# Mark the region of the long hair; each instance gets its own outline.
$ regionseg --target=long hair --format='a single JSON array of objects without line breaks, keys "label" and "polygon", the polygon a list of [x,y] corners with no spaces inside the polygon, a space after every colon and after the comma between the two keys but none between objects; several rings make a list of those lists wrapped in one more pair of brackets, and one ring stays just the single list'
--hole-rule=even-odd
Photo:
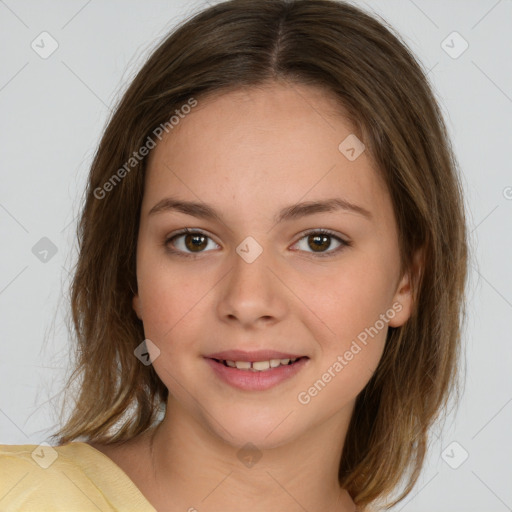
[{"label": "long hair", "polygon": [[143,326],[132,308],[132,298],[136,291],[136,247],[147,157],[131,160],[159,126],[169,126],[169,117],[192,99],[198,102],[210,95],[278,80],[319,86],[336,97],[388,186],[398,228],[402,273],[413,268],[413,255],[420,247],[424,252],[423,268],[414,281],[414,309],[408,321],[399,328],[390,328],[379,367],[357,399],[341,458],[338,480],[360,507],[391,494],[407,475],[404,491],[390,506],[405,498],[416,482],[423,464],[431,427],[444,411],[453,392],[458,390],[458,374],[467,267],[467,236],[462,191],[457,164],[439,106],[424,71],[405,44],[386,23],[349,4],[331,0],[233,0],[216,4],[190,17],[173,30],[153,52],[121,98],[105,130],[92,163],[77,232],[79,253],[71,288],[71,309],[76,348],[74,364],[66,389],[76,397],[65,425],[53,436],[60,445],[80,438],[99,443],[121,442],[136,437],[154,424],[169,392],[151,366],[142,365],[133,352],[144,338]]}]

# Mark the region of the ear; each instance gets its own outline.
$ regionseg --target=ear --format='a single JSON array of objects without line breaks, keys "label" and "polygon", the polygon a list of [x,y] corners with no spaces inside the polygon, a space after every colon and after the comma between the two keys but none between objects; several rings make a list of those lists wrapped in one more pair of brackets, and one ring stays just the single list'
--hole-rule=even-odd
[{"label": "ear", "polygon": [[399,327],[405,323],[411,316],[416,298],[413,283],[418,283],[420,275],[423,271],[424,261],[424,247],[416,251],[413,258],[412,266],[404,274],[398,285],[392,302],[393,308],[396,312],[395,316],[389,320],[388,324],[392,327]]},{"label": "ear", "polygon": [[140,300],[138,294],[135,294],[132,299],[132,306],[137,316],[141,321],[142,319],[142,313],[141,309]]}]

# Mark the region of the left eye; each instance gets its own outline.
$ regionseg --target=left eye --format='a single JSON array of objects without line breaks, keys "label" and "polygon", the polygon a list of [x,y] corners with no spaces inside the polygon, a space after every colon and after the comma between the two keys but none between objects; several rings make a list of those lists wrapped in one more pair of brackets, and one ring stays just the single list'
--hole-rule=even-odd
[{"label": "left eye", "polygon": [[[350,244],[339,237],[327,231],[323,231],[321,230],[308,233],[298,241],[295,245],[299,244],[303,241],[305,241],[305,245],[299,250],[303,250],[306,252],[310,252],[305,247],[311,248],[313,253],[317,253],[321,256],[330,255],[339,251],[345,246]],[[332,250],[326,251],[332,246],[332,240],[335,240],[338,245]]]}]

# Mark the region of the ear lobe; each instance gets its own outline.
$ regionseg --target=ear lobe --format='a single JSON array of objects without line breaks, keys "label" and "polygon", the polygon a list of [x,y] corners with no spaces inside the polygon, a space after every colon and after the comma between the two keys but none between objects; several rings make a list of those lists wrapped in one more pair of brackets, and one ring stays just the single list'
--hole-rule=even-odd
[{"label": "ear lobe", "polygon": [[416,285],[419,281],[419,277],[423,271],[424,255],[423,248],[417,250],[413,258],[412,267],[406,271],[397,287],[397,290],[393,298],[393,309],[398,313],[387,323],[392,327],[398,327],[404,324],[410,318],[416,298]]},{"label": "ear lobe", "polygon": [[140,304],[140,300],[138,296],[139,295],[134,295],[132,299],[132,306],[137,316],[141,321],[142,319],[142,317]]}]

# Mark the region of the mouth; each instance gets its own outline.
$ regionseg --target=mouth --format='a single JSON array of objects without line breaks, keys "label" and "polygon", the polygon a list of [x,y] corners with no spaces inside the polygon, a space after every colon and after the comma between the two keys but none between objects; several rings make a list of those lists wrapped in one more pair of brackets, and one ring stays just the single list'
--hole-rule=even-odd
[{"label": "mouth", "polygon": [[275,358],[266,360],[252,361],[242,361],[214,358],[208,358],[229,368],[233,368],[244,371],[257,372],[265,372],[283,366],[291,366],[304,359],[308,359],[307,355],[302,357],[286,358]]},{"label": "mouth", "polygon": [[264,351],[250,353],[237,351],[230,351],[217,354],[212,354],[204,358],[213,372],[212,375],[217,377],[221,381],[237,389],[251,392],[268,390],[292,378],[308,365],[310,357],[276,352]]}]

